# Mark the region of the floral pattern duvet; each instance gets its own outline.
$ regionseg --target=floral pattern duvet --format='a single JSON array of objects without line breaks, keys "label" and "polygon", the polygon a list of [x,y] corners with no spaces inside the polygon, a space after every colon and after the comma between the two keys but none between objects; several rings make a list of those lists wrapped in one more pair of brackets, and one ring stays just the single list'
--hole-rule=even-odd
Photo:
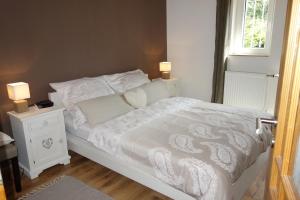
[{"label": "floral pattern duvet", "polygon": [[91,131],[88,140],[97,147],[114,156],[116,156],[129,162],[134,162],[139,164],[145,166],[152,175],[164,182],[198,199],[208,200],[227,199],[232,199],[231,188],[232,184],[238,179],[244,170],[254,163],[257,158],[261,153],[265,152],[271,141],[271,132],[269,127],[263,126],[260,135],[256,134],[256,118],[263,114],[247,110],[216,104],[209,103],[194,99],[177,97],[161,100],[145,108],[135,110],[119,117],[97,126]]}]

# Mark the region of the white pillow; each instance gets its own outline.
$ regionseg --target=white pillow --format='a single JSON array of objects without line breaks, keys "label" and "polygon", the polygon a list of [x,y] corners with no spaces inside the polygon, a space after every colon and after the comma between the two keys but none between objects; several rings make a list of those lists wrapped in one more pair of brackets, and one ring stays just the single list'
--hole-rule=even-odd
[{"label": "white pillow", "polygon": [[58,92],[62,96],[62,100],[63,104],[67,107],[71,106],[79,102],[97,97],[103,96],[107,96],[113,94],[114,94],[114,92],[105,81],[103,78],[86,78],[79,82],[74,83],[74,84],[64,88],[64,89]]},{"label": "white pillow", "polygon": [[87,122],[87,120],[85,116],[82,112],[80,108],[76,105],[74,105],[66,109],[66,112],[68,112],[70,117],[71,117],[71,120],[73,124],[73,128],[76,129],[77,129],[83,124],[86,122]]},{"label": "white pillow", "polygon": [[6,134],[2,132],[0,132],[0,146],[6,145],[9,144],[14,141],[11,137]]},{"label": "white pillow", "polygon": [[119,95],[109,95],[111,96],[96,97],[98,98],[91,99],[77,103],[78,106],[82,111],[86,117],[88,122],[91,127],[93,127],[100,123],[103,123],[114,118],[124,114],[134,109],[133,108],[133,107],[126,103],[124,99]]},{"label": "white pillow", "polygon": [[145,91],[141,88],[140,87],[138,88],[132,89],[128,91],[125,92],[124,95],[125,98],[128,103],[135,108],[142,108],[146,106],[147,104],[147,97]]},{"label": "white pillow", "polygon": [[166,83],[161,80],[157,80],[150,83],[146,84],[141,87],[145,92],[147,97],[147,103],[148,105],[156,102],[159,100],[166,98],[168,98],[171,96],[166,84]]},{"label": "white pillow", "polygon": [[146,83],[149,83],[150,81],[145,73],[139,69],[137,70],[131,71],[123,73],[119,73],[111,75],[104,75],[104,78],[105,80],[109,85],[111,87],[118,93],[123,93],[128,90],[134,88],[138,87]]},{"label": "white pillow", "polygon": [[85,78],[69,81],[62,83],[52,84],[52,88],[56,88],[57,92],[60,97],[63,104],[72,117],[73,118],[74,126],[78,127],[87,121],[84,114],[81,111],[75,104],[82,101],[102,96],[112,95],[114,92],[105,81],[101,75],[100,77],[90,78]]},{"label": "white pillow", "polygon": [[55,83],[49,83],[50,87],[56,91],[57,91],[57,92],[62,90],[67,87],[74,85],[75,83],[85,81],[83,80],[87,78],[79,78],[81,79],[76,79],[68,81]]}]

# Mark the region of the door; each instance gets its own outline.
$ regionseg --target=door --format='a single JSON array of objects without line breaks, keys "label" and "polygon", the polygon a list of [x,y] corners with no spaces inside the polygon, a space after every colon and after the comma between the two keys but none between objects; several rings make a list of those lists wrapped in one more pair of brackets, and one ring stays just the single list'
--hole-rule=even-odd
[{"label": "door", "polygon": [[300,199],[299,192],[300,192],[299,185],[297,187],[295,180],[295,174],[300,173],[300,170],[295,167],[295,162],[297,154],[297,148],[299,139],[300,123],[300,106],[299,104],[300,84],[300,6],[300,0],[289,0],[288,7],[286,24],[284,49],[281,64],[280,76],[277,99],[276,114],[278,121],[278,125],[274,131],[275,135],[275,144],[272,157],[267,192],[267,199],[292,200]]},{"label": "door", "polygon": [[0,199],[2,200],[6,200],[6,196],[4,187],[1,173],[0,171]]}]

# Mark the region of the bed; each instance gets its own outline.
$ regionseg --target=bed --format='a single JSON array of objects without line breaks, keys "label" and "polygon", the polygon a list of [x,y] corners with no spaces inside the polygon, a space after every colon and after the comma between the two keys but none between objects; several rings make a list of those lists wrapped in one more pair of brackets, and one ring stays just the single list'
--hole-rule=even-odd
[{"label": "bed", "polygon": [[[241,199],[249,187],[254,181],[258,175],[263,176],[269,156],[271,140],[271,134],[270,127],[266,126],[261,127],[260,134],[256,133],[256,118],[261,117],[261,113],[206,102],[194,99],[182,97],[170,97],[161,99],[147,106],[129,111],[122,115],[94,126],[86,123],[74,128],[67,115],[65,120],[67,132],[68,148],[73,151],[148,187],[173,199],[182,199],[191,200],[201,199],[205,200],[214,199],[218,200]],[[49,97],[56,106],[62,106],[61,97],[56,93],[50,93]]]}]

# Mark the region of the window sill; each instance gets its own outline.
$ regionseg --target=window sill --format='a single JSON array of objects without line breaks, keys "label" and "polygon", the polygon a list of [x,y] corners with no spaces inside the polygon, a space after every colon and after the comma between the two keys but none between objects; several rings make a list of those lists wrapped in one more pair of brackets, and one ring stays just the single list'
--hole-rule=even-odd
[{"label": "window sill", "polygon": [[267,49],[255,49],[249,50],[251,49],[247,50],[249,49],[233,50],[229,51],[229,56],[244,56],[261,57],[267,57],[271,56],[271,54],[269,48]]},{"label": "window sill", "polygon": [[272,56],[268,53],[259,53],[261,54],[255,53],[230,53],[229,56],[242,56],[257,57],[269,57]]}]

